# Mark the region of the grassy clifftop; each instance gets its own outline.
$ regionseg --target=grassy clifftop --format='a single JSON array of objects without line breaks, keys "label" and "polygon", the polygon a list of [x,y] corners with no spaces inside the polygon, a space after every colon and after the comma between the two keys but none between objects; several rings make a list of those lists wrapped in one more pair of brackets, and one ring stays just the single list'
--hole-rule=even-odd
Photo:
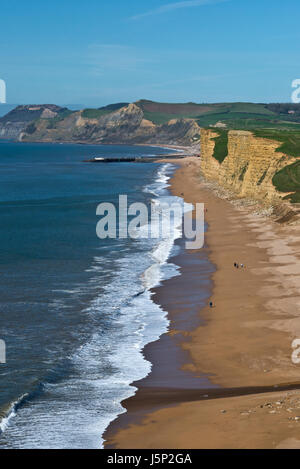
[{"label": "grassy clifftop", "polygon": [[293,128],[279,129],[281,128],[273,129],[263,129],[255,130],[254,133],[257,137],[266,138],[270,139],[275,140],[281,143],[278,147],[277,151],[282,152],[290,156],[300,157],[300,128],[299,126],[299,130]]},{"label": "grassy clifftop", "polygon": [[272,181],[277,190],[284,193],[289,193],[284,198],[289,200],[293,203],[300,203],[300,159],[294,163],[290,165],[286,166],[275,174]]},{"label": "grassy clifftop", "polygon": [[92,119],[98,119],[104,115],[109,114],[122,108],[122,107],[126,107],[129,103],[115,103],[117,104],[113,104],[102,107],[97,109],[93,108],[87,108],[82,111],[81,115],[83,118]]},{"label": "grassy clifftop", "polygon": [[161,103],[145,100],[141,100],[134,103],[141,108],[146,118],[156,124],[160,124],[165,123],[172,119],[177,118],[195,119],[199,126],[204,127],[214,126],[218,122],[225,124],[229,129],[246,130],[265,128],[284,128],[289,127],[300,128],[300,104],[296,104],[282,103],[278,104],[274,103],[270,104],[258,103],[244,103],[240,102],[234,103],[215,103],[209,104],[205,103],[201,104],[193,103]]},{"label": "grassy clifftop", "polygon": [[288,193],[284,198],[288,199],[293,203],[300,203],[300,132],[298,129],[290,128],[283,129],[277,128],[279,129],[262,129],[254,131],[254,135],[260,138],[270,139],[278,142],[278,146],[275,151],[299,159],[299,160],[290,165],[287,165],[275,174],[272,180],[274,186],[279,192]]}]

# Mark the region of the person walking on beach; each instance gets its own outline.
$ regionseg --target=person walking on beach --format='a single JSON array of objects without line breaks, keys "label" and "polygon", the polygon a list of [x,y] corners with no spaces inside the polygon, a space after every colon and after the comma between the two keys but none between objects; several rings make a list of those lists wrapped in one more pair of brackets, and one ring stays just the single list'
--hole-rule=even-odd
[{"label": "person walking on beach", "polygon": [[213,302],[210,302],[209,305],[211,309],[213,306]]}]

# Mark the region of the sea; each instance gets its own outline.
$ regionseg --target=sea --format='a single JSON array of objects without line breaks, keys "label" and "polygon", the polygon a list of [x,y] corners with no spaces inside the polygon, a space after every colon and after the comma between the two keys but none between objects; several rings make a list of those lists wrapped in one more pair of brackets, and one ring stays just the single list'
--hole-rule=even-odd
[{"label": "sea", "polygon": [[0,363],[0,448],[103,448],[102,435],[108,424],[124,411],[121,401],[135,393],[136,389],[131,383],[148,375],[152,365],[143,357],[142,350],[145,345],[158,339],[169,328],[166,312],[152,301],[151,289],[163,280],[179,274],[178,267],[167,261],[179,249],[175,242],[180,235],[180,228],[173,230],[168,237],[145,238],[100,239],[96,233],[98,203],[106,202],[118,205],[119,194],[127,195],[128,203],[143,202],[149,207],[161,200],[171,200],[168,184],[176,166],[169,163],[88,163],[83,160],[95,157],[119,158],[137,156],[154,157],[159,154],[169,153],[168,149],[146,146],[86,145],[38,143],[21,143],[0,141],[0,336],[6,345],[6,363]]}]

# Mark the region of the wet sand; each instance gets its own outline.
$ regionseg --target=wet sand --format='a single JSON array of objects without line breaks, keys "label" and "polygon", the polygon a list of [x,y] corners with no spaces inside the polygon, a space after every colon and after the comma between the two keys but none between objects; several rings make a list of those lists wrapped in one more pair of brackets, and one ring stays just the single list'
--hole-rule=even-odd
[{"label": "wet sand", "polygon": [[[299,226],[284,226],[252,213],[250,209],[237,206],[216,196],[199,178],[199,159],[186,158],[172,180],[172,192],[177,195],[184,194],[185,202],[203,202],[208,210],[205,215],[208,226],[205,249],[197,251],[187,251],[171,261],[180,266],[182,275],[166,282],[155,291],[155,298],[168,312],[171,323],[170,331],[157,342],[146,347],[145,355],[153,364],[153,372],[144,380],[135,384],[138,388],[137,394],[123,403],[128,411],[111,424],[105,435],[107,447],[124,448],[251,448],[300,447],[300,364],[294,364],[291,359],[291,342],[300,336],[300,261],[300,245]],[[200,259],[208,258],[216,268],[211,271],[212,285],[206,285],[206,292],[210,292],[214,307],[208,308],[209,295],[198,295],[201,288]],[[242,263],[247,267],[237,269],[233,266],[234,262]]]}]

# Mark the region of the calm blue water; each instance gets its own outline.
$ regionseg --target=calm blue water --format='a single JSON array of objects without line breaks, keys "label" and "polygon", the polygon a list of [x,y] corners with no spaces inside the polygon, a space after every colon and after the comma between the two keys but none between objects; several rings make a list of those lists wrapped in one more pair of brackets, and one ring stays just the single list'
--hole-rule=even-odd
[{"label": "calm blue water", "polygon": [[99,240],[96,235],[96,207],[101,201],[117,203],[119,194],[128,194],[129,203],[136,201],[150,203],[152,199],[166,195],[167,180],[173,169],[172,165],[132,163],[94,164],[83,163],[83,159],[93,156],[112,156],[153,155],[167,151],[151,147],[62,145],[56,144],[21,144],[1,141],[0,149],[0,338],[5,340],[7,348],[7,364],[0,364],[0,408],[4,417],[1,421],[0,448],[101,448],[101,436],[106,426],[122,409],[119,402],[135,392],[129,384],[150,372],[150,364],[144,360],[140,352],[145,344],[158,338],[167,328],[165,313],[151,301],[150,288],[158,283],[159,279],[176,274],[176,269],[164,264],[173,246],[173,240]]}]

